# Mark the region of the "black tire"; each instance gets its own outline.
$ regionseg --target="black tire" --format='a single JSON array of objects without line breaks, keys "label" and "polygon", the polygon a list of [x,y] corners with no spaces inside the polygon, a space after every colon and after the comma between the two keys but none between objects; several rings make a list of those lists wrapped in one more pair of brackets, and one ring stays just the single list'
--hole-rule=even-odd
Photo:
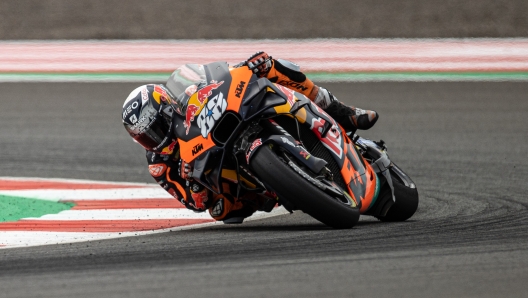
[{"label": "black tire", "polygon": [[360,215],[358,208],[349,206],[333,198],[294,171],[291,167],[281,160],[267,145],[263,145],[255,152],[250,164],[250,168],[261,180],[275,191],[280,198],[282,197],[303,211],[319,221],[334,228],[352,228],[358,222]]},{"label": "black tire", "polygon": [[[380,221],[391,222],[404,221],[408,219],[413,216],[416,211],[418,207],[419,199],[418,192],[416,188],[412,188],[405,186],[403,182],[399,180],[397,176],[391,172],[393,178],[392,180],[396,201],[390,208],[387,213],[385,217],[377,217]],[[385,187],[389,188],[389,192],[391,191],[388,185]]]}]

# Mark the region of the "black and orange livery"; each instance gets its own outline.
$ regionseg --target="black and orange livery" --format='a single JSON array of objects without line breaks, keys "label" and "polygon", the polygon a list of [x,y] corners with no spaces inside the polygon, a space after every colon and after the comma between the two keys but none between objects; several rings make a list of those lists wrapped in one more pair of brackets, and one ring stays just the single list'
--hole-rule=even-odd
[{"label": "black and orange livery", "polygon": [[[285,76],[280,76],[272,69],[267,77],[277,77],[274,83],[266,78],[258,78],[246,67],[234,68],[230,69],[226,63],[214,63],[203,66],[206,86],[215,86],[207,90],[207,98],[200,98],[199,91],[190,96],[187,106],[181,107],[181,113],[175,116],[177,120],[173,122],[173,129],[178,139],[181,159],[194,165],[193,178],[215,193],[223,193],[227,191],[222,183],[226,168],[234,171],[237,182],[243,185],[244,189],[252,188],[261,191],[264,186],[261,181],[266,177],[254,177],[248,167],[254,153],[266,144],[274,144],[298,159],[299,163],[316,174],[329,166],[338,169],[339,173],[334,173],[336,186],[344,187],[347,197],[351,198],[350,208],[358,208],[364,214],[374,202],[379,191],[379,181],[372,168],[358,152],[355,145],[336,122],[306,96],[312,95],[316,86],[305,78],[297,78],[300,82],[296,82]],[[296,122],[303,134],[312,133],[312,143],[295,135],[291,128],[291,122]],[[306,145],[324,147],[328,154],[322,158],[315,155]],[[191,112],[187,110],[189,106],[193,106]]]}]

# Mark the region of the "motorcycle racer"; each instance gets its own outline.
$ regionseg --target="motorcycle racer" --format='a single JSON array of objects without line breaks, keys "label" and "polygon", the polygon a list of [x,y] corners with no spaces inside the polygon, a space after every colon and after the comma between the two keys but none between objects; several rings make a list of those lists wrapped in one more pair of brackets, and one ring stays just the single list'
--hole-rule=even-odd
[{"label": "motorcycle racer", "polygon": [[[270,212],[277,202],[276,195],[267,192],[260,194],[240,192],[236,186],[236,182],[227,178],[222,183],[228,187],[229,193],[215,194],[192,179],[192,167],[180,157],[178,142],[172,130],[172,113],[183,113],[182,106],[177,104],[182,97],[188,99],[193,93],[208,94],[206,88],[215,88],[214,86],[201,84],[202,78],[186,66],[179,69],[188,72],[189,77],[194,76],[196,80],[186,86],[184,94],[172,94],[166,85],[150,84],[141,86],[133,90],[127,98],[123,106],[122,120],[127,131],[134,140],[145,148],[150,174],[164,189],[189,209],[199,212],[207,211],[216,220],[221,220],[227,223],[239,223],[258,210]],[[347,106],[340,102],[325,88],[317,86],[301,72],[299,66],[286,60],[274,59],[264,52],[258,52],[245,61],[233,67],[248,67],[259,77],[265,77],[273,82],[303,94],[324,110],[332,117],[347,131],[371,128],[379,118],[376,112]]]}]

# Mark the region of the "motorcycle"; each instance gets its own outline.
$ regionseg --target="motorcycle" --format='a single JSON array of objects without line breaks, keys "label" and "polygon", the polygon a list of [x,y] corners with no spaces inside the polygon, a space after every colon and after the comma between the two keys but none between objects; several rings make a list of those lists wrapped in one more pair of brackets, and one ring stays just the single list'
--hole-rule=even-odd
[{"label": "motorcycle", "polygon": [[332,228],[351,228],[357,224],[360,214],[373,216],[382,221],[404,221],[411,217],[417,209],[419,200],[416,185],[388,156],[386,146],[383,141],[375,142],[344,131],[329,115],[302,94],[263,78],[259,78],[246,66],[230,69],[227,63],[217,62],[205,65],[187,65],[187,71],[180,69],[172,74],[165,86],[180,99],[171,104],[177,112],[173,122],[173,130],[178,139],[181,159],[193,165],[192,178],[217,194],[225,192],[225,179],[237,184],[239,191],[260,193],[267,191],[276,194],[278,203],[291,212],[299,209]]}]

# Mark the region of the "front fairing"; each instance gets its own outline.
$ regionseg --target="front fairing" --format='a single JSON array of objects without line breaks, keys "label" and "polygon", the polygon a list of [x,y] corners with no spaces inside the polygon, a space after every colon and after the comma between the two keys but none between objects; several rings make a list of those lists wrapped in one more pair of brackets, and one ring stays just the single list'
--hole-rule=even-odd
[{"label": "front fairing", "polygon": [[[246,68],[229,69],[227,63],[222,62],[210,63],[202,66],[205,79],[205,83],[200,83],[197,90],[185,102],[180,100],[181,113],[174,113],[173,130],[179,142],[181,158],[188,163],[194,163],[195,173],[194,178],[215,192],[222,192],[220,178],[222,166],[230,158],[230,152],[226,142],[220,143],[214,137],[212,132],[216,125],[222,120],[225,113],[237,114],[249,83],[256,79],[252,72]],[[229,136],[231,132],[224,133]]]}]

